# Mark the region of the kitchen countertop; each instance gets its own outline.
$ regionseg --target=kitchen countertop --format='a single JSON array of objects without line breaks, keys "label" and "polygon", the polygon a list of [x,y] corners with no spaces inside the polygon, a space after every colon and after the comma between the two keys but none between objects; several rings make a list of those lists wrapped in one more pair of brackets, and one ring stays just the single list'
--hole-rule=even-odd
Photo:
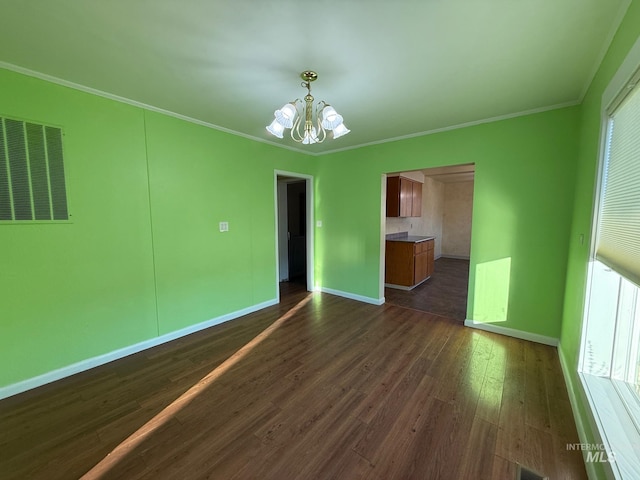
[{"label": "kitchen countertop", "polygon": [[424,236],[410,235],[406,232],[401,232],[399,233],[391,234],[387,234],[385,238],[388,241],[402,242],[413,243],[417,243],[429,240],[436,239],[432,236]]}]

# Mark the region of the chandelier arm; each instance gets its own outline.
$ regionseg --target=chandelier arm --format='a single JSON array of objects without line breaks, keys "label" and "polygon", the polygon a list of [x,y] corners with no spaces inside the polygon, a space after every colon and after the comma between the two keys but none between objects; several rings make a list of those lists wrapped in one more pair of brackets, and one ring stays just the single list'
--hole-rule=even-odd
[{"label": "chandelier arm", "polygon": [[293,103],[296,109],[297,114],[290,132],[290,135],[293,140],[298,143],[302,142],[304,138],[300,133],[299,128],[301,121],[302,117],[304,116],[304,112],[301,112],[299,105],[303,102],[299,99],[296,99]]},{"label": "chandelier arm", "polygon": [[321,104],[327,104],[323,101],[320,101],[316,107],[316,121],[317,125],[316,132],[317,132],[316,139],[317,143],[321,143],[325,140],[327,136],[327,132],[323,126],[321,119],[321,115],[322,109],[320,108]]},{"label": "chandelier arm", "polygon": [[319,126],[319,130],[317,130],[316,141],[316,143],[321,143],[325,140],[327,136],[327,132],[326,131],[323,127]]},{"label": "chandelier arm", "polygon": [[303,141],[303,137],[301,135],[299,131],[300,119],[299,115],[294,122],[294,124],[290,132],[291,137],[295,142],[300,143]]}]

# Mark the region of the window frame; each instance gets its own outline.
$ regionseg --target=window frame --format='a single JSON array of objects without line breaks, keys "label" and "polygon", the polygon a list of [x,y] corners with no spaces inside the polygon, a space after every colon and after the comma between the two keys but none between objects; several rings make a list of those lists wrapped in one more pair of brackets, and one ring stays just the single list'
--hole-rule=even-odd
[{"label": "window frame", "polygon": [[[637,428],[640,417],[636,416],[640,410],[637,397],[631,392],[624,389],[629,385],[612,378],[613,357],[609,367],[609,377],[598,376],[583,372],[585,362],[590,303],[593,286],[593,272],[596,260],[596,251],[601,207],[604,191],[604,173],[606,168],[611,117],[624,97],[625,89],[640,76],[640,37],[639,37],[603,93],[601,103],[600,134],[597,167],[591,218],[592,222],[590,247],[587,268],[587,278],[583,308],[582,332],[577,372],[589,405],[589,413],[596,427],[594,430],[598,443],[603,445],[608,452],[613,452],[613,461],[602,463],[607,478],[623,479],[632,477],[624,476],[630,472],[637,471],[637,461],[634,449],[640,446],[640,432]],[[612,357],[615,351],[615,332],[611,351]]]}]

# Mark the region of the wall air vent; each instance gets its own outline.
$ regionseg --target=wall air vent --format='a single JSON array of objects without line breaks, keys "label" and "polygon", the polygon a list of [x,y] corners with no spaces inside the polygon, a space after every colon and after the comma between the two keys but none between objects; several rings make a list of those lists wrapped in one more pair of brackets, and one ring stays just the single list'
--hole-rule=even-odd
[{"label": "wall air vent", "polygon": [[8,118],[0,117],[0,221],[30,221],[69,220],[63,158],[62,129]]}]

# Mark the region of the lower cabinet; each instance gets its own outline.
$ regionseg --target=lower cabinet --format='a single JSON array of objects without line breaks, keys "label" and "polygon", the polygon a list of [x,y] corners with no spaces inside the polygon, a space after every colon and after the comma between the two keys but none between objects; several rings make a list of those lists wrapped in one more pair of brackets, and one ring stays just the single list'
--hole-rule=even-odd
[{"label": "lower cabinet", "polygon": [[386,241],[385,264],[385,284],[407,287],[414,287],[432,275],[434,264],[434,240],[432,239],[416,243],[388,240]]},{"label": "lower cabinet", "polygon": [[414,257],[414,273],[413,284],[418,284],[429,276],[428,269],[428,254],[426,251],[422,253],[417,253]]}]

